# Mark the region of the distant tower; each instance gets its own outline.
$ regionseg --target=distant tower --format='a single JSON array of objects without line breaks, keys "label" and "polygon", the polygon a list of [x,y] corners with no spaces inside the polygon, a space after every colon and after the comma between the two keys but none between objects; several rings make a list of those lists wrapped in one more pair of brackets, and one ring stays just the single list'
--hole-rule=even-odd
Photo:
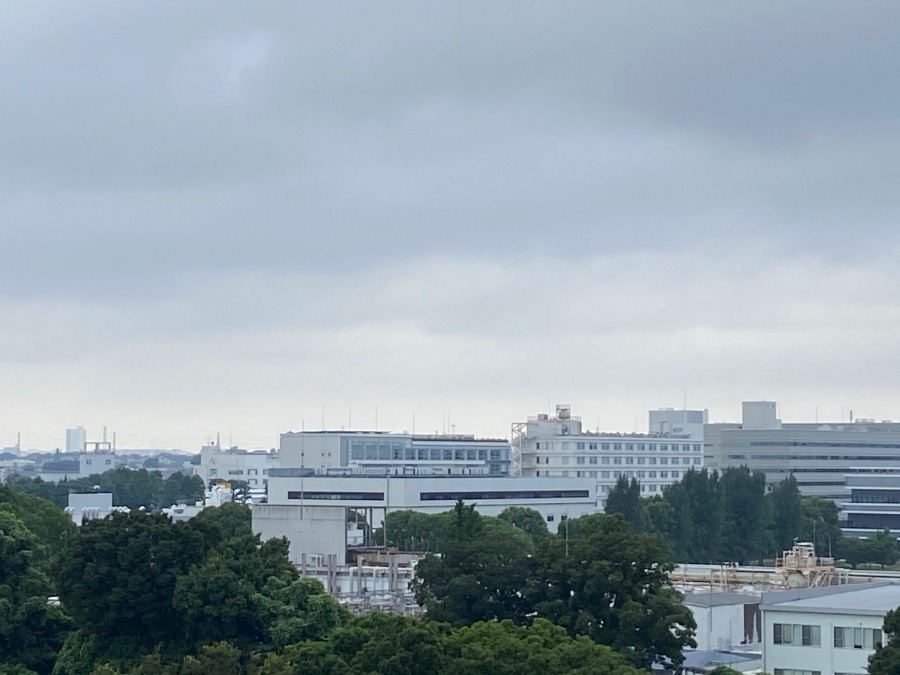
[{"label": "distant tower", "polygon": [[84,452],[86,444],[86,431],[81,425],[73,429],[66,429],[66,452]]}]

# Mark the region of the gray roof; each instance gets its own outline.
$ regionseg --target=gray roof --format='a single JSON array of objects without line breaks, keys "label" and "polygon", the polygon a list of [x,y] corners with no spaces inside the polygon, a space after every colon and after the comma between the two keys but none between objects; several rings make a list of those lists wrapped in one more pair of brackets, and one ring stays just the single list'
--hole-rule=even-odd
[{"label": "gray roof", "polygon": [[801,611],[828,614],[883,616],[889,611],[900,607],[900,584],[892,583],[875,583],[812,589],[803,589],[798,591],[767,594],[763,595],[763,611]]},{"label": "gray roof", "polygon": [[731,592],[717,592],[715,593],[689,593],[685,594],[683,602],[687,605],[691,605],[705,607],[713,607],[718,606],[760,603],[760,595]]}]

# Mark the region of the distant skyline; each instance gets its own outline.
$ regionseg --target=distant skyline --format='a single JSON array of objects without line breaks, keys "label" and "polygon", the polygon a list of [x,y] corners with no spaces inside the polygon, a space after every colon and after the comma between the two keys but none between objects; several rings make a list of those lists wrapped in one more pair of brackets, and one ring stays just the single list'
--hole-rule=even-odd
[{"label": "distant skyline", "polygon": [[0,446],[12,445],[21,430],[24,447],[64,447],[66,427],[116,430],[119,446],[195,449],[218,433],[245,447],[272,447],[283,431],[320,427],[323,403],[328,427],[365,426],[396,430],[441,431],[448,414],[459,432],[506,437],[510,423],[564,401],[593,429],[644,430],[648,408],[682,406],[710,409],[710,420],[738,420],[741,400],[775,399],[785,420],[836,420],[842,415],[900,420],[900,261],[897,232],[900,174],[900,4],[824,2],[664,5],[655,2],[307,4],[277,0],[260,5],[218,0],[58,3],[6,0],[0,6],[0,243],[5,254],[0,269]]}]

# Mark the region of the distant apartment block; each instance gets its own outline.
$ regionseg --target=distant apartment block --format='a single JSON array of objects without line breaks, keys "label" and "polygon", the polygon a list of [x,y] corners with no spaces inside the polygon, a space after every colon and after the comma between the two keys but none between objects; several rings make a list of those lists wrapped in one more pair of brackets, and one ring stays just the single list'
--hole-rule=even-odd
[{"label": "distant apartment block", "polygon": [[650,433],[619,433],[584,430],[581,419],[572,415],[569,405],[557,405],[555,417],[541,413],[525,422],[513,423],[512,442],[515,472],[522,477],[588,478],[594,486],[598,507],[603,508],[609,491],[620,477],[639,480],[644,497],[659,494],[666,486],[679,481],[688,470],[703,468],[703,433],[706,411],[684,411],[668,410],[650,411]]},{"label": "distant apartment block", "polygon": [[368,431],[301,431],[281,434],[279,453],[281,467],[322,470],[351,468],[361,473],[404,475],[473,475],[504,476],[510,474],[510,446],[508,441],[501,439],[479,439],[470,435],[449,434],[443,435],[422,435]]},{"label": "distant apartment block", "polygon": [[844,474],[853,467],[890,468],[900,466],[900,423],[859,419],[853,422],[822,423],[814,422],[786,423],[777,418],[776,403],[771,401],[744,401],[741,423],[714,423],[705,425],[704,436],[705,465],[712,469],[743,466],[765,473],[767,485],[772,486],[791,475],[795,476],[802,495],[822,497],[840,502],[846,498]]}]

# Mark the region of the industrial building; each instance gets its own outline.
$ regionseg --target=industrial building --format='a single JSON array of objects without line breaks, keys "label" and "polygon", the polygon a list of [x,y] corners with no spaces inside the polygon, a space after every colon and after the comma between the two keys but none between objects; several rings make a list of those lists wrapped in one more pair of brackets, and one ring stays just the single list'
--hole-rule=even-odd
[{"label": "industrial building", "polygon": [[844,474],[853,467],[890,468],[900,466],[900,423],[865,420],[831,423],[807,422],[789,423],[778,420],[775,401],[745,401],[742,405],[742,422],[706,424],[704,430],[704,465],[712,469],[746,466],[752,470],[765,473],[767,485],[773,486],[788,476],[794,475],[802,495],[820,497],[842,502],[846,497]]},{"label": "industrial building", "polygon": [[572,416],[569,405],[556,405],[556,415],[542,414],[512,425],[513,466],[515,474],[529,478],[551,478],[588,479],[594,486],[598,507],[603,508],[608,493],[620,477],[639,480],[644,497],[661,493],[664,487],[680,480],[688,470],[703,468],[703,433],[706,411],[677,411],[669,409],[649,412],[650,433],[617,433],[585,430],[579,417]]}]

